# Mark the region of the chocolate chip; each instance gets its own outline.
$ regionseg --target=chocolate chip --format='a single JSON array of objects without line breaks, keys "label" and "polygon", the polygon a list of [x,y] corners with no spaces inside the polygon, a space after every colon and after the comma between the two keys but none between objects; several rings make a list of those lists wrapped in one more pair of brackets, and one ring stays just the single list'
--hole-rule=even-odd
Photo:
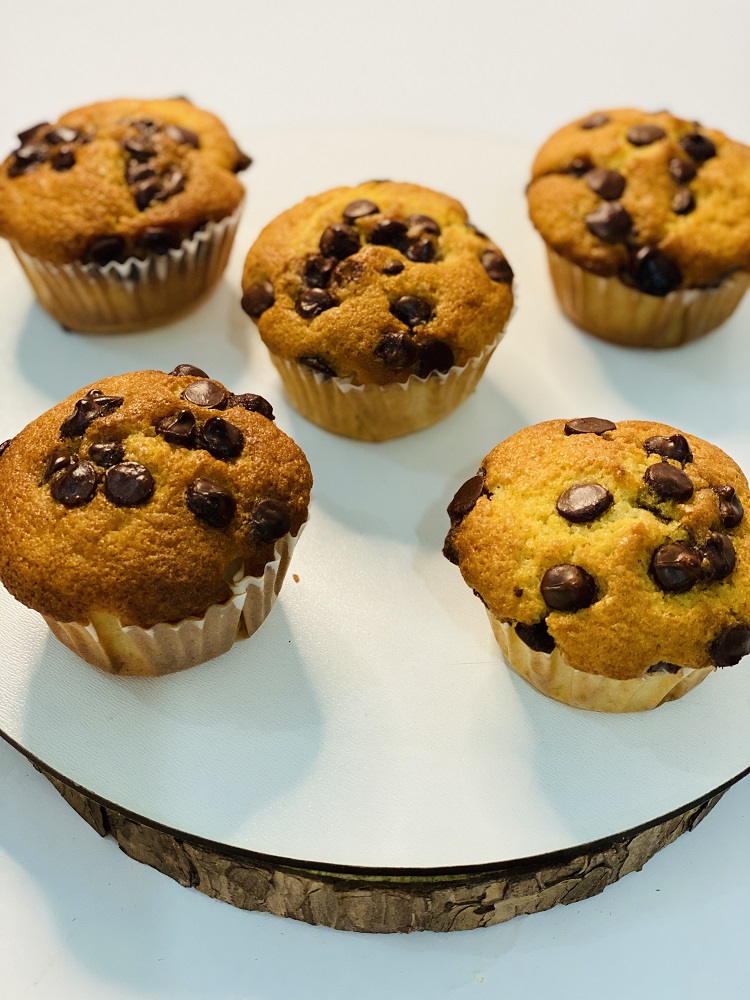
[{"label": "chocolate chip", "polygon": [[657,454],[665,458],[676,460],[684,464],[693,460],[692,453],[687,439],[681,434],[674,434],[670,436],[653,436],[645,440],[644,449],[649,454]]},{"label": "chocolate chip", "polygon": [[452,527],[458,525],[470,513],[485,490],[485,475],[480,472],[463,483],[452,499],[447,508]]},{"label": "chocolate chip", "polygon": [[589,522],[597,518],[607,510],[613,503],[613,496],[609,491],[599,484],[589,483],[574,485],[563,492],[559,497],[556,504],[556,509],[561,516],[574,523],[580,523]]},{"label": "chocolate chip", "polygon": [[46,122],[42,122],[18,133],[17,136],[21,144],[25,145],[42,129],[48,127],[50,123]]},{"label": "chocolate chip", "polygon": [[681,542],[669,542],[657,548],[653,555],[650,568],[651,573],[662,590],[672,593],[684,593],[691,589],[698,581],[702,574],[702,561],[701,554],[695,549]]},{"label": "chocolate chip", "polygon": [[441,228],[435,219],[426,215],[416,213],[407,217],[406,222],[409,230],[418,230],[420,234],[431,234],[437,236],[441,235]]},{"label": "chocolate chip", "polygon": [[625,208],[617,201],[610,201],[602,204],[593,211],[585,216],[585,222],[588,229],[593,235],[607,243],[615,243],[621,241],[632,228],[632,218]]},{"label": "chocolate chip", "polygon": [[103,266],[113,261],[121,260],[126,250],[126,242],[121,236],[111,235],[102,235],[94,238],[88,245],[84,254],[84,262]]},{"label": "chocolate chip", "polygon": [[335,258],[327,257],[321,254],[316,254],[307,258],[304,266],[303,275],[303,279],[308,286],[314,288],[325,288],[328,286],[333,269],[337,266],[337,261]]},{"label": "chocolate chip", "polygon": [[154,178],[139,183],[134,190],[133,195],[137,208],[141,211],[145,211],[154,200],[158,200],[163,191],[162,185]]},{"label": "chocolate chip", "polygon": [[228,526],[236,514],[236,503],[233,497],[228,491],[209,480],[200,478],[193,482],[188,488],[186,494],[186,504],[189,510],[200,520],[212,527],[219,528],[224,528]]},{"label": "chocolate chip", "polygon": [[239,406],[251,412],[255,412],[260,414],[272,422],[275,418],[271,404],[263,397],[259,395],[251,393],[247,393],[239,395],[231,394],[227,407]]},{"label": "chocolate chip", "polygon": [[88,503],[96,493],[97,483],[97,471],[90,462],[82,462],[68,467],[53,479],[50,489],[53,499],[67,507],[74,508]]},{"label": "chocolate chip", "polygon": [[587,418],[579,418],[567,421],[564,428],[565,435],[584,434],[592,433],[597,435],[601,435],[605,433],[616,429],[616,424],[608,420],[600,418],[591,417]]},{"label": "chocolate chip", "polygon": [[631,127],[627,133],[627,139],[631,144],[639,147],[646,146],[666,137],[666,133],[664,129],[655,125],[645,124]]},{"label": "chocolate chip", "polygon": [[706,136],[700,133],[691,133],[681,138],[678,144],[694,161],[701,163],[716,156],[716,147],[712,140]]},{"label": "chocolate chip", "polygon": [[152,135],[161,130],[153,119],[139,119],[130,122],[131,126],[143,135]]},{"label": "chocolate chip", "polygon": [[406,244],[406,239],[408,228],[405,223],[394,219],[384,219],[377,224],[370,233],[368,237],[368,241],[373,244],[390,246],[401,250]]},{"label": "chocolate chip", "polygon": [[64,147],[52,158],[51,165],[52,169],[58,172],[64,172],[70,169],[74,166],[76,161],[74,153],[69,149]]},{"label": "chocolate chip", "polygon": [[7,439],[0,443],[0,458],[7,450],[13,439]]},{"label": "chocolate chip", "polygon": [[750,652],[750,626],[744,625],[734,625],[724,628],[709,646],[709,654],[715,666],[720,667],[732,666],[736,664]]},{"label": "chocolate chip", "polygon": [[742,504],[733,487],[728,485],[713,487],[714,491],[717,495],[719,504],[719,515],[723,527],[727,529],[731,529],[738,526],[742,521],[744,514],[744,509]]},{"label": "chocolate chip", "polygon": [[296,306],[296,312],[305,319],[313,319],[325,311],[338,305],[338,301],[336,297],[326,290],[321,288],[311,288],[302,292],[297,301]]},{"label": "chocolate chip", "polygon": [[156,423],[156,430],[167,442],[188,448],[193,448],[195,444],[196,429],[196,420],[194,415],[191,411],[184,409],[174,414],[163,417]]},{"label": "chocolate chip", "polygon": [[549,632],[545,620],[531,625],[529,625],[519,622],[515,624],[514,629],[517,635],[522,642],[534,651],[551,654],[555,647],[555,641]]},{"label": "chocolate chip", "polygon": [[189,364],[179,364],[168,374],[171,376],[176,376],[180,377],[185,376],[195,376],[201,378],[209,378],[209,376],[201,369]]},{"label": "chocolate chip", "polygon": [[662,500],[673,500],[681,502],[687,501],[692,497],[694,490],[692,481],[684,471],[664,461],[649,466],[643,478],[651,490]]},{"label": "chocolate chip", "polygon": [[362,261],[353,256],[337,263],[331,277],[331,284],[339,287],[353,281],[359,280],[365,274],[366,268]]},{"label": "chocolate chip", "polygon": [[106,497],[117,506],[128,507],[133,507],[147,502],[154,493],[155,485],[152,475],[142,464],[132,461],[127,461],[116,465],[107,471],[104,484]]},{"label": "chocolate chip", "polygon": [[125,178],[128,184],[132,186],[155,177],[156,173],[153,167],[143,163],[139,163],[135,160],[129,160],[126,166],[125,173]]},{"label": "chocolate chip", "polygon": [[168,124],[164,130],[166,135],[179,144],[188,145],[194,148],[200,148],[200,140],[198,135],[193,131],[184,127],[172,124]]},{"label": "chocolate chip", "polygon": [[220,417],[213,417],[205,422],[200,433],[200,446],[209,452],[213,457],[224,460],[235,458],[241,454],[244,446],[244,435],[238,427]]},{"label": "chocolate chip", "polygon": [[48,458],[43,477],[43,481],[46,482],[55,474],[73,465],[77,464],[78,460],[77,456],[58,450],[51,452]]},{"label": "chocolate chip", "polygon": [[69,438],[81,436],[93,421],[111,412],[122,405],[124,398],[117,396],[106,396],[99,390],[93,389],[76,402],[73,412],[62,423],[60,429],[61,438]]},{"label": "chocolate chip", "polygon": [[630,276],[639,290],[647,294],[662,297],[677,289],[682,281],[682,275],[678,265],[658,249],[649,247],[642,247],[631,260],[628,271]]},{"label": "chocolate chip", "polygon": [[326,378],[335,377],[337,372],[322,358],[316,355],[304,355],[297,358],[298,363],[322,375]]},{"label": "chocolate chip", "polygon": [[624,176],[616,171],[597,167],[587,172],[584,179],[589,188],[600,197],[606,200],[618,200],[624,191],[626,184]]},{"label": "chocolate chip", "polygon": [[274,288],[270,281],[262,281],[249,286],[242,296],[241,304],[244,311],[252,318],[258,318],[275,303]]},{"label": "chocolate chip", "polygon": [[508,262],[502,255],[491,249],[486,249],[481,256],[481,262],[489,278],[494,282],[511,284],[514,276],[513,272]]},{"label": "chocolate chip", "polygon": [[695,178],[697,172],[695,166],[689,161],[676,157],[669,160],[668,168],[670,175],[675,182],[679,184],[684,184],[688,183]]},{"label": "chocolate chip", "polygon": [[428,263],[433,261],[437,254],[437,248],[433,240],[429,236],[425,235],[420,237],[406,247],[406,254],[407,258],[415,262],[419,262]]},{"label": "chocolate chip", "polygon": [[432,317],[432,310],[430,305],[423,299],[416,296],[406,295],[395,300],[390,307],[390,312],[411,329],[428,322]]},{"label": "chocolate chip", "polygon": [[664,673],[675,675],[683,668],[675,664],[670,663],[666,661],[659,661],[648,668],[647,673],[651,674]]},{"label": "chocolate chip", "polygon": [[124,456],[125,448],[122,442],[102,442],[90,445],[88,456],[90,460],[100,467],[109,468],[121,462]]},{"label": "chocolate chip", "polygon": [[162,179],[161,191],[156,196],[156,200],[161,201],[165,201],[178,194],[185,189],[186,179],[185,174],[180,171],[174,171]]},{"label": "chocolate chip", "polygon": [[385,264],[382,270],[382,273],[388,276],[394,276],[400,274],[404,269],[404,264],[400,261],[395,259]]},{"label": "chocolate chip", "polygon": [[593,164],[589,157],[574,157],[568,165],[566,172],[570,173],[577,177],[582,177],[590,170],[593,168]]},{"label": "chocolate chip", "polygon": [[448,533],[446,537],[442,551],[443,556],[450,562],[455,565],[459,565],[459,558],[458,553],[455,547],[454,536],[452,528]]},{"label": "chocolate chip", "polygon": [[598,128],[609,122],[610,120],[609,116],[603,113],[595,113],[581,123],[581,128],[587,130]]},{"label": "chocolate chip", "polygon": [[122,146],[132,158],[139,162],[145,162],[155,156],[157,151],[151,142],[133,138],[129,138],[123,141]]},{"label": "chocolate chip", "polygon": [[419,363],[417,373],[420,378],[425,378],[435,371],[445,373],[454,365],[455,360],[453,350],[446,342],[436,338],[429,338],[421,344],[419,351]]},{"label": "chocolate chip", "polygon": [[212,409],[224,409],[226,405],[228,396],[222,386],[209,379],[200,379],[187,386],[182,393],[183,398],[192,403],[199,406]]},{"label": "chocolate chip", "polygon": [[379,358],[388,369],[399,370],[408,368],[415,364],[419,356],[419,349],[410,335],[400,332],[385,332],[374,351],[375,356]]},{"label": "chocolate chip", "polygon": [[238,151],[237,159],[232,167],[232,171],[236,174],[242,172],[250,167],[253,161],[251,157],[239,150]]},{"label": "chocolate chip", "polygon": [[343,219],[350,221],[380,212],[378,206],[370,200],[364,199],[358,199],[349,203],[343,210]]},{"label": "chocolate chip", "polygon": [[674,195],[671,202],[671,207],[675,214],[684,215],[691,213],[695,207],[695,201],[692,192],[687,188],[681,188]]},{"label": "chocolate chip", "polygon": [[289,532],[291,525],[290,515],[287,506],[278,500],[267,499],[261,501],[254,506],[250,518],[250,525],[252,533],[260,540],[264,542],[275,541]]},{"label": "chocolate chip", "polygon": [[736,556],[732,541],[728,535],[718,532],[709,532],[706,542],[703,548],[704,558],[704,570],[712,579],[719,580],[728,577],[735,568]]},{"label": "chocolate chip", "polygon": [[356,229],[346,223],[336,223],[326,228],[319,241],[319,246],[323,255],[341,260],[357,252],[360,248],[360,239]]},{"label": "chocolate chip", "polygon": [[14,153],[13,158],[8,167],[8,177],[16,177],[25,173],[34,166],[47,160],[47,152],[43,147],[30,144],[21,147]]},{"label": "chocolate chip", "polygon": [[560,564],[549,568],[544,574],[541,584],[541,593],[547,605],[554,610],[568,612],[573,612],[586,608],[593,602],[596,595],[596,587],[594,579],[580,566],[569,564]]},{"label": "chocolate chip", "polygon": [[167,227],[150,226],[141,231],[137,239],[138,244],[145,250],[156,255],[166,255],[170,249],[178,249],[183,241],[181,235],[177,230]]}]

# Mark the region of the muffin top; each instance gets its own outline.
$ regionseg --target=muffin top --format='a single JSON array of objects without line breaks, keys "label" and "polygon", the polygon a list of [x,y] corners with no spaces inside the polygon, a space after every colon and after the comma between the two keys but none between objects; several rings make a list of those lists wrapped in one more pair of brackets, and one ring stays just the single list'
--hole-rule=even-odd
[{"label": "muffin top", "polygon": [[559,130],[542,147],[535,158],[527,194],[531,220],[550,248],[574,263],[601,276],[618,275],[624,282],[657,297],[679,288],[713,287],[734,270],[750,268],[750,149],[717,131],[677,118],[665,111],[650,114],[630,108],[594,113]]},{"label": "muffin top", "polygon": [[243,200],[244,188],[234,174],[250,164],[216,116],[198,108],[184,98],[164,100],[112,100],[77,109],[62,116],[56,123],[43,123],[19,133],[20,146],[0,166],[0,235],[13,241],[29,254],[54,264],[80,261],[100,264],[153,252],[164,253],[211,221],[217,221],[231,214]]},{"label": "muffin top", "polygon": [[617,679],[636,678],[651,670],[732,665],[750,650],[750,527],[743,513],[750,500],[747,481],[739,467],[719,448],[662,424],[640,421],[613,422],[596,418],[552,421],[525,428],[497,446],[485,459],[478,474],[461,487],[448,509],[452,524],[444,551],[494,616],[516,625],[517,634],[532,648],[550,653],[556,645],[573,668]]},{"label": "muffin top", "polygon": [[512,271],[499,248],[469,222],[464,207],[451,197],[413,184],[373,180],[355,187],[340,187],[309,198],[277,217],[262,231],[246,258],[243,280],[243,308],[257,323],[263,340],[274,355],[300,362],[325,377],[340,376],[365,385],[403,382],[412,374],[422,377],[463,365],[497,340],[509,317],[512,305]]},{"label": "muffin top", "polygon": [[14,598],[56,620],[85,622],[93,611],[117,615],[123,624],[141,626],[202,616],[210,605],[230,599],[229,581],[242,574],[262,577],[264,566],[274,558],[275,541],[288,532],[296,536],[307,516],[312,476],[301,448],[275,426],[270,404],[256,394],[235,395],[194,367],[182,364],[171,373],[144,371],[102,379],[65,399],[0,447],[0,578]]}]

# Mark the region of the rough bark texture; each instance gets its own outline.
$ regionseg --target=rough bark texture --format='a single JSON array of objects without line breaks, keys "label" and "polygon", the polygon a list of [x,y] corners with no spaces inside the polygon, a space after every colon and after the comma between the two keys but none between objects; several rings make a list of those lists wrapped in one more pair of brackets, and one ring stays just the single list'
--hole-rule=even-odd
[{"label": "rough bark texture", "polygon": [[604,849],[575,856],[564,864],[526,868],[515,865],[475,874],[399,878],[313,871],[268,864],[206,848],[138,822],[100,804],[40,768],[62,796],[101,836],[112,835],[127,855],[162,872],[182,884],[243,909],[257,910],[344,930],[379,933],[464,930],[501,923],[517,915],[539,912],[558,904],[570,904],[595,895],[623,876],[640,869],[656,852],[696,826],[721,798],[722,791],[678,816],[623,839],[616,839]]}]

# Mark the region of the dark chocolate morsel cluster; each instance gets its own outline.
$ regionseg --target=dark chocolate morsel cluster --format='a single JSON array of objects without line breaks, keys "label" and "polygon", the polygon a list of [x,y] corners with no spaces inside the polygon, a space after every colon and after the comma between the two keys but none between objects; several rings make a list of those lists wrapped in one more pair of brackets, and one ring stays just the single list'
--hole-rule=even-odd
[{"label": "dark chocolate morsel cluster", "polygon": [[46,163],[56,172],[66,172],[75,165],[78,150],[83,143],[91,141],[94,134],[64,125],[53,126],[49,123],[40,123],[18,134],[20,145],[13,153],[8,168],[8,176],[12,178],[21,176]]}]

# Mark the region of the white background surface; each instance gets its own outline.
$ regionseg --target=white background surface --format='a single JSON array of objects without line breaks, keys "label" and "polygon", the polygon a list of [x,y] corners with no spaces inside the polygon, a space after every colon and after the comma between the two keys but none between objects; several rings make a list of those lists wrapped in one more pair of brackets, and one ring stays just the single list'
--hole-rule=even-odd
[{"label": "white background surface", "polygon": [[[14,5],[2,0],[0,143],[10,149],[16,129],[97,97],[182,93],[217,111],[253,154],[252,130],[303,124],[439,126],[475,130],[538,144],[550,130],[581,112],[621,104],[674,110],[750,140],[750,10],[743,1],[714,3],[698,17],[683,4],[632,2],[624,11],[601,3],[533,4],[410,2],[369,7],[348,3],[288,4],[148,4],[133,0],[116,14],[106,4]],[[193,894],[121,856],[111,841],[99,841],[13,751],[0,746],[0,986],[9,997],[396,997],[503,996],[546,997],[715,996],[745,998],[750,990],[750,861],[748,854],[750,795],[744,781],[699,828],[599,898],[481,932],[391,939],[361,938],[243,913]],[[288,168],[300,177],[315,149],[312,142]],[[744,416],[736,396],[724,414],[730,424]],[[718,351],[723,376],[732,359]],[[742,389],[741,374],[734,372],[731,389]],[[689,398],[673,401],[689,416]]]}]

